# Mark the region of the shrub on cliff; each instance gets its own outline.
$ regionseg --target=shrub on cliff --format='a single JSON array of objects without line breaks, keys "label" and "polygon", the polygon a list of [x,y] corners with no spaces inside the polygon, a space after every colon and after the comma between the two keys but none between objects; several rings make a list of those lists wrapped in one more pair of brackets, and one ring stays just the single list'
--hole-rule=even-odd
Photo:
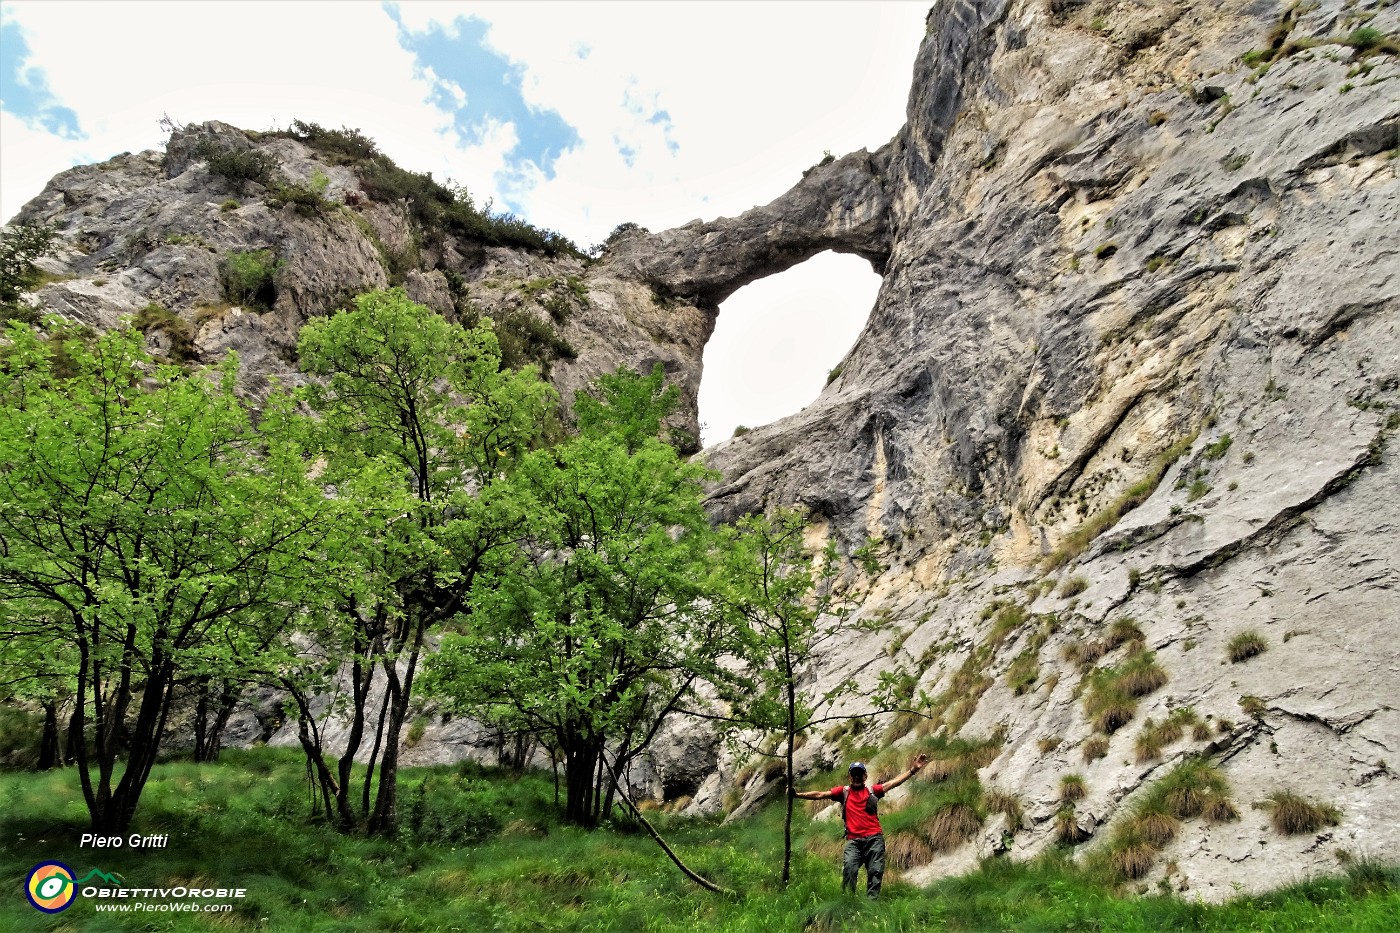
[{"label": "shrub on cliff", "polygon": [[52,252],[56,234],[53,228],[47,226],[16,224],[0,233],[0,324],[13,318],[35,324],[33,313],[19,303],[21,294],[38,284],[41,274],[34,264],[36,260]]}]

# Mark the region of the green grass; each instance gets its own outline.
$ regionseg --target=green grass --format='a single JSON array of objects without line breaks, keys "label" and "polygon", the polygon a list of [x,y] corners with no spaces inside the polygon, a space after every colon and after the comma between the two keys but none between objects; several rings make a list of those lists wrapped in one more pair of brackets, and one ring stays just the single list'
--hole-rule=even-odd
[{"label": "green grass", "polygon": [[[0,871],[11,894],[0,900],[0,928],[9,931],[305,931],[559,931],[988,930],[1389,930],[1400,916],[1400,872],[1367,862],[1276,892],[1215,907],[1163,895],[1136,896],[1055,853],[1026,863],[992,858],[970,874],[920,890],[888,874],[884,895],[878,903],[841,895],[833,847],[839,852],[839,828],[799,815],[793,884],[785,891],[776,883],[781,839],[780,807],[771,806],[755,817],[727,826],[655,813],[663,832],[698,871],[740,892],[732,899],[707,894],[682,879],[651,841],[624,823],[590,833],[557,824],[548,775],[517,776],[467,765],[404,771],[402,818],[420,829],[387,841],[344,836],[309,820],[302,759],[292,750],[229,751],[217,765],[158,765],[133,830],[171,833],[167,849],[102,852],[76,847],[86,819],[72,772],[0,775]],[[61,915],[45,916],[31,909],[17,891],[30,866],[43,859],[62,860],[82,874],[95,867],[122,874],[129,885],[192,882],[242,885],[249,895],[232,914],[99,914],[83,899]],[[929,801],[953,802],[965,777],[920,791]]]},{"label": "green grass", "polygon": [[170,353],[171,358],[179,363],[193,360],[196,356],[193,330],[189,324],[172,312],[156,303],[149,303],[137,312],[133,320],[134,326],[147,335],[152,331],[159,331],[165,334],[171,342]]},{"label": "green grass", "polygon": [[1084,702],[1086,716],[1100,733],[1110,734],[1128,723],[1136,713],[1137,701],[1165,685],[1167,678],[1166,672],[1156,663],[1154,654],[1140,645],[1119,666],[1092,669],[1086,674],[1085,683],[1088,689]]}]

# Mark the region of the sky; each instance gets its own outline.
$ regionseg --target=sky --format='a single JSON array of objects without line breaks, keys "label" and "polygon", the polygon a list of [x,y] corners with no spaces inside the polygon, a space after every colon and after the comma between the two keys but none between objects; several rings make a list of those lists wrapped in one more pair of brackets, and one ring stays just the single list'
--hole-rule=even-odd
[{"label": "sky", "polygon": [[[22,2],[0,3],[0,218],[10,219],[57,171],[163,145],[162,116],[182,124],[217,119],[251,130],[287,126],[293,119],[361,129],[401,166],[465,184],[476,200],[567,235],[582,246],[600,241],[624,220],[657,230],[740,212],[778,197],[827,151],[837,154],[885,144],[902,126],[912,67],[931,0],[908,2],[339,2]],[[706,355],[700,402],[706,444],[794,412],[813,400],[858,333],[874,301],[879,278],[858,258],[827,254],[741,290],[724,303]]]}]

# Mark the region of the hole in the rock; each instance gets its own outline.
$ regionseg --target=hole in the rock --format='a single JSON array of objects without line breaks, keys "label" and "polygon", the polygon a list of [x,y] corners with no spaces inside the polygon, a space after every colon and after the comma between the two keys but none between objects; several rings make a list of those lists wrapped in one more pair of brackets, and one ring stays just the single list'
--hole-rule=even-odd
[{"label": "hole in the rock", "polygon": [[751,283],[722,303],[714,332],[704,351],[704,368],[698,401],[703,443],[707,446],[731,437],[737,428],[761,426],[796,412],[814,400],[826,384],[829,371],[838,365],[857,337],[875,301],[881,279],[866,260],[853,255],[825,252],[785,271]]},{"label": "hole in the rock", "polygon": [[693,797],[699,789],[700,781],[693,779],[671,778],[662,782],[663,801],[668,803],[682,797]]}]

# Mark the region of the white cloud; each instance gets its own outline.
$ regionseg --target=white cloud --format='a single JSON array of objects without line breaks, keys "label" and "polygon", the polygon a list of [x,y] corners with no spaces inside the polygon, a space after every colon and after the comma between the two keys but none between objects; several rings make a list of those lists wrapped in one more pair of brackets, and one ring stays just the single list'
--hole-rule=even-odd
[{"label": "white cloud", "polygon": [[459,151],[449,116],[426,102],[431,89],[427,78],[416,73],[413,57],[399,46],[392,22],[376,4],[108,3],[16,3],[5,12],[21,25],[31,52],[30,64],[42,70],[56,99],[76,112],[89,137],[59,151],[7,133],[0,140],[0,215],[7,218],[40,189],[35,176],[46,178],[78,161],[98,161],[120,152],[160,147],[164,139],[157,123],[164,112],[182,123],[216,119],[255,130],[297,119],[360,127],[403,165],[450,175],[458,158],[470,165],[472,154]]},{"label": "white cloud", "polygon": [[[397,8],[405,26],[414,31],[449,25],[460,15],[489,21],[488,44],[525,67],[524,98],[534,106],[555,111],[578,130],[582,145],[558,159],[554,177],[527,191],[512,191],[533,222],[560,229],[583,242],[600,240],[615,225],[627,219],[655,229],[679,224],[696,217],[734,214],[779,195],[827,150],[838,153],[884,145],[902,124],[910,70],[923,30],[926,3],[702,3],[404,3]],[[673,121],[669,140],[664,126],[647,121],[656,110],[665,110]],[[618,150],[618,140],[636,153],[630,168]]]}]

